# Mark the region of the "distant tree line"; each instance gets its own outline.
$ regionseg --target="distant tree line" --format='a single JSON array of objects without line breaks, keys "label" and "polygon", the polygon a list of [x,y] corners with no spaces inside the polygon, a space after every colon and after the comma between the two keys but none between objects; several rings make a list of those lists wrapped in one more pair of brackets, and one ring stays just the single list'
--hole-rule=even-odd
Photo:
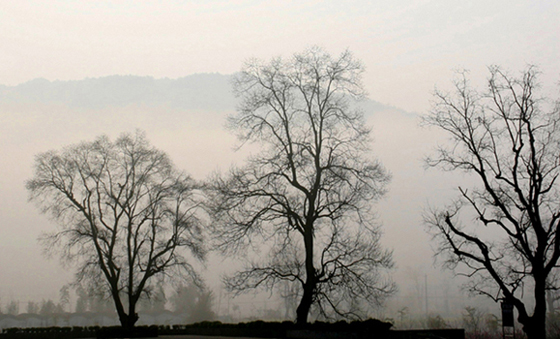
[{"label": "distant tree line", "polygon": [[[188,285],[181,284],[175,288],[168,300],[162,285],[151,299],[142,299],[139,305],[139,313],[162,313],[168,311],[184,315],[184,323],[191,323],[212,320],[217,317],[213,309],[214,296],[211,291],[192,284]],[[60,297],[58,302],[48,299],[37,301],[30,300],[25,303],[15,300],[11,300],[4,306],[0,305],[0,314],[16,315],[24,313],[45,316],[57,315],[65,313],[92,313],[116,315],[115,310],[110,299],[103,298],[103,296],[94,294],[80,286],[75,289],[76,295],[76,301],[74,307],[70,304],[69,286],[65,286],[61,290]]]},{"label": "distant tree line", "polygon": [[22,307],[21,303],[17,300],[10,300],[4,307],[0,307],[1,311],[0,314],[17,315],[23,313],[42,315],[47,316],[47,315],[58,314],[66,312],[64,304],[57,303],[50,299],[44,299],[39,302],[33,301],[29,301]]}]

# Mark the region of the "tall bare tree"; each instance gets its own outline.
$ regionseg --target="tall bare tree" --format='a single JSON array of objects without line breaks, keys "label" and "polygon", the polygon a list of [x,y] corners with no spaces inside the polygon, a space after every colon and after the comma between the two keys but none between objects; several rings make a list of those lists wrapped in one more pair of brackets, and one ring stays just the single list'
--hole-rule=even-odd
[{"label": "tall bare tree", "polygon": [[384,194],[390,176],[379,163],[369,157],[369,130],[365,127],[362,113],[351,108],[351,101],[365,96],[361,84],[362,65],[347,51],[335,58],[317,48],[312,48],[287,60],[277,58],[267,64],[257,61],[249,62],[234,80],[235,91],[241,101],[237,115],[229,117],[229,125],[237,132],[242,143],[253,142],[260,145],[262,152],[248,159],[245,167],[232,169],[227,177],[213,178],[210,193],[218,240],[224,251],[240,253],[249,244],[258,245],[269,254],[261,254],[242,271],[225,281],[230,290],[239,291],[260,287],[274,288],[280,281],[291,281],[300,285],[301,299],[297,308],[297,323],[306,323],[312,305],[323,316],[359,317],[364,306],[379,303],[395,289],[385,273],[392,265],[391,253],[382,249],[379,242],[380,233],[373,220],[372,203]]},{"label": "tall bare tree", "polygon": [[[448,133],[452,140],[448,146],[439,148],[436,154],[427,160],[427,164],[449,171],[462,171],[471,174],[481,184],[471,189],[459,187],[460,198],[449,206],[435,211],[426,219],[439,243],[438,253],[444,257],[448,266],[469,276],[469,286],[472,291],[514,304],[518,312],[518,319],[529,338],[546,338],[546,290],[558,288],[557,279],[553,279],[560,255],[560,238],[558,226],[560,219],[560,187],[557,179],[560,172],[560,112],[558,104],[539,97],[536,68],[530,67],[519,77],[512,76],[497,67],[491,67],[487,93],[481,94],[470,86],[465,74],[455,84],[456,92],[452,94],[435,93],[436,103],[426,122]],[[461,223],[460,212],[473,218]],[[532,291],[523,296],[523,289]],[[534,308],[530,311],[527,301]]]},{"label": "tall bare tree", "polygon": [[58,223],[60,228],[44,237],[46,248],[58,251],[63,261],[77,263],[76,281],[87,284],[89,288],[104,292],[112,297],[121,323],[124,328],[132,328],[137,320],[136,305],[141,297],[149,297],[154,287],[154,277],[175,274],[186,275],[196,278],[196,273],[185,257],[182,248],[187,248],[196,259],[203,259],[203,253],[200,222],[197,216],[198,203],[195,198],[195,184],[189,177],[176,171],[166,154],[152,147],[140,131],[134,135],[123,135],[113,142],[103,136],[92,142],[85,142],[67,147],[60,151],[50,151],[36,156],[34,176],[27,183],[30,199],[36,201],[43,211],[50,214]]}]

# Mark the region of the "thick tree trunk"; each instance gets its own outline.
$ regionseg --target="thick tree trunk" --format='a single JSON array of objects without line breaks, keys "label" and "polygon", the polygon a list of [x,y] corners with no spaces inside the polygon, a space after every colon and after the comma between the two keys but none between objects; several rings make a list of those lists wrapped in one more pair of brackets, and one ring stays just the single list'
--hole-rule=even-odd
[{"label": "thick tree trunk", "polygon": [[296,323],[301,325],[302,324],[306,324],[308,321],[308,316],[310,308],[313,302],[313,294],[315,293],[316,285],[316,275],[315,268],[313,264],[313,235],[311,231],[308,231],[312,228],[308,228],[308,230],[304,236],[304,240],[306,256],[306,281],[304,285],[303,295],[299,305],[296,311]]},{"label": "thick tree trunk", "polygon": [[139,318],[137,313],[132,313],[134,314],[130,314],[126,315],[125,322],[126,323],[122,323],[121,321],[121,326],[124,328],[129,330],[133,328],[138,319]]},{"label": "thick tree trunk", "polygon": [[135,311],[135,305],[129,306],[129,313],[127,314],[121,300],[120,296],[116,288],[112,290],[112,294],[121,326],[123,328],[128,329],[132,329],[139,318],[137,313]]},{"label": "thick tree trunk", "polygon": [[126,314],[125,309],[122,302],[121,297],[119,294],[116,282],[112,280],[111,287],[111,292],[113,300],[114,301],[118,317],[122,327],[125,328],[132,328],[135,322],[136,321],[132,322],[132,326],[130,325],[131,321],[128,314]]},{"label": "thick tree trunk", "polygon": [[118,312],[119,320],[121,324],[121,327],[127,329],[132,329],[139,318],[137,313],[131,313],[127,314],[122,310]]},{"label": "thick tree trunk", "polygon": [[123,327],[127,329],[132,329],[139,318],[135,308],[137,299],[135,296],[129,296],[129,307],[128,314],[126,318],[126,324],[122,324]]},{"label": "thick tree trunk", "polygon": [[302,298],[297,308],[296,313],[297,318],[296,319],[296,323],[300,325],[307,324],[309,311],[312,303],[314,286],[309,286],[306,284]]},{"label": "thick tree trunk", "polygon": [[523,326],[523,330],[527,336],[528,339],[546,339],[546,315],[547,311],[546,296],[545,279],[540,276],[535,276],[536,281],[534,290],[535,302],[535,308],[532,316],[522,316],[520,313],[519,321]]},{"label": "thick tree trunk", "polygon": [[538,317],[538,319],[534,316],[527,319],[523,324],[523,330],[527,336],[528,339],[546,339],[546,328],[545,317]]}]

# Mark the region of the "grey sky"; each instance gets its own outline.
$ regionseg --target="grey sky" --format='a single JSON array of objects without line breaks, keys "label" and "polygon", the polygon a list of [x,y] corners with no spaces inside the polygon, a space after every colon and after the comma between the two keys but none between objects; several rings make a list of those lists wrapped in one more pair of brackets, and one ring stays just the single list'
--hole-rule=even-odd
[{"label": "grey sky", "polygon": [[560,53],[560,5],[557,1],[503,0],[450,1],[446,0],[341,1],[102,1],[39,0],[21,1],[7,0],[0,3],[0,83],[13,85],[39,77],[51,80],[72,80],[118,74],[146,75],[175,78],[195,73],[214,72],[229,74],[239,70],[243,61],[250,57],[268,58],[278,55],[290,55],[310,45],[320,45],[333,52],[348,48],[367,66],[365,85],[373,99],[411,111],[423,111],[429,107],[429,95],[435,84],[446,84],[455,68],[468,68],[481,77],[487,65],[499,64],[516,71],[528,63],[536,63],[546,72],[548,80],[557,78],[560,73],[557,57]]}]

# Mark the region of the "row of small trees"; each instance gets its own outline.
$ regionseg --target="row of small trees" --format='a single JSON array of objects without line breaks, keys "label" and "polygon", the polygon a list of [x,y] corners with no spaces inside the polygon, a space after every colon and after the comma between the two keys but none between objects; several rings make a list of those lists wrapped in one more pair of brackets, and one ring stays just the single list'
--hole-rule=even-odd
[{"label": "row of small trees", "polygon": [[[160,313],[170,310],[173,312],[183,314],[187,317],[187,322],[195,322],[214,319],[216,315],[212,309],[214,298],[212,292],[191,284],[192,285],[179,285],[173,292],[170,297],[166,297],[163,287],[159,288],[151,299],[141,299],[138,305],[139,312],[156,313]],[[62,289],[59,303],[47,298],[39,302],[31,300],[23,304],[16,300],[12,300],[5,305],[0,311],[10,315],[16,315],[23,313],[40,315],[44,316],[67,313],[83,313],[88,312],[110,314],[114,314],[115,309],[110,300],[105,298],[101,295],[94,295],[90,292],[79,286],[76,289],[76,298],[75,307],[70,306],[69,290],[67,286]]]},{"label": "row of small trees", "polygon": [[[46,300],[42,300],[41,302],[32,301],[28,301],[25,305],[24,312],[30,314],[49,315],[54,314],[61,313],[65,312],[65,305],[55,302],[50,299]],[[20,306],[20,302],[16,300],[12,300],[7,303],[3,309],[3,313],[10,315],[16,315],[21,314],[22,310]]]}]

